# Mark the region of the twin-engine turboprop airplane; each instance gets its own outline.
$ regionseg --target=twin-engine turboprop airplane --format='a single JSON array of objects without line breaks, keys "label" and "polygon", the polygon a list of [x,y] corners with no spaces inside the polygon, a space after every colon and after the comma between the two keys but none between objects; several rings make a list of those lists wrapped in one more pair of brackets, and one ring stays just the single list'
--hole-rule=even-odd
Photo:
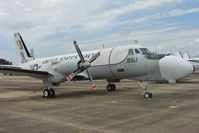
[{"label": "twin-engine turboprop airplane", "polygon": [[76,49],[77,53],[47,58],[34,59],[30,54],[20,34],[16,33],[15,35],[17,52],[18,66],[0,66],[0,72],[5,73],[9,73],[17,75],[24,75],[43,80],[44,87],[43,96],[46,98],[51,97],[55,97],[55,92],[53,87],[67,80],[76,80],[89,79],[93,89],[97,87],[92,79],[105,79],[108,81],[107,90],[110,91],[116,91],[116,86],[112,83],[118,82],[122,79],[129,79],[138,80],[142,88],[146,91],[143,97],[147,98],[152,97],[152,93],[148,89],[149,87],[147,83],[142,81],[167,81],[171,84],[175,83],[177,79],[181,79],[191,74],[193,70],[192,65],[185,60],[178,57],[173,56],[161,55],[155,55],[151,53],[148,49],[140,45],[136,45],[120,46],[112,48],[106,48],[98,50],[90,51],[82,53],[80,50],[76,41],[74,41],[74,45]]}]

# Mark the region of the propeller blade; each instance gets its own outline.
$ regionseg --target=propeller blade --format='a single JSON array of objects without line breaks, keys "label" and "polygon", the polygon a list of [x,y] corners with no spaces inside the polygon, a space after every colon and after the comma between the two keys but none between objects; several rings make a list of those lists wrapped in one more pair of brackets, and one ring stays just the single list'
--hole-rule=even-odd
[{"label": "propeller blade", "polygon": [[89,79],[93,89],[96,89],[96,85],[92,78],[92,76],[90,75],[88,70],[86,69],[89,68],[91,64],[89,63],[91,63],[100,56],[100,52],[96,53],[94,56],[93,55],[89,61],[85,61],[81,51],[79,48],[79,47],[76,41],[74,39],[74,43],[73,41],[76,50],[79,56],[81,62],[78,64],[80,68],[71,73],[68,77],[67,75],[67,79],[70,81],[78,74],[85,70],[86,70]]},{"label": "propeller blade", "polygon": [[74,42],[73,42],[76,50],[80,58],[81,62],[85,62],[84,58],[80,49],[79,48],[79,47],[76,41],[74,39]]},{"label": "propeller blade", "polygon": [[81,69],[78,69],[72,73],[68,76],[67,75],[67,80],[70,81],[79,73],[83,71],[85,69],[79,68]]},{"label": "propeller blade", "polygon": [[92,86],[93,87],[91,88],[96,89],[96,83],[95,85],[94,80],[92,84],[91,82]]},{"label": "propeller blade", "polygon": [[93,89],[96,89],[96,85],[92,78],[92,77],[89,73],[89,72],[87,68],[86,71],[88,75],[90,81],[90,85],[91,84]]},{"label": "propeller blade", "polygon": [[96,53],[93,57],[92,55],[91,59],[88,60],[89,63],[91,63],[100,56],[100,52]]}]

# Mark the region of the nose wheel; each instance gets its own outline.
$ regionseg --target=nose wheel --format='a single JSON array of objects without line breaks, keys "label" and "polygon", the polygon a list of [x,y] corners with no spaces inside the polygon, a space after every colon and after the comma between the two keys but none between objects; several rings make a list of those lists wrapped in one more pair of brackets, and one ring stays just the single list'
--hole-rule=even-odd
[{"label": "nose wheel", "polygon": [[107,87],[107,91],[115,91],[116,90],[116,86],[113,84],[108,84]]},{"label": "nose wheel", "polygon": [[144,94],[144,98],[152,98],[152,93],[150,92],[145,92]]},{"label": "nose wheel", "polygon": [[152,94],[149,90],[149,86],[147,82],[139,81],[139,83],[140,87],[146,91],[144,94],[144,98],[152,98]]},{"label": "nose wheel", "polygon": [[46,98],[54,98],[55,97],[55,93],[54,89],[50,88],[45,88],[47,89],[44,89],[43,93],[43,97]]}]

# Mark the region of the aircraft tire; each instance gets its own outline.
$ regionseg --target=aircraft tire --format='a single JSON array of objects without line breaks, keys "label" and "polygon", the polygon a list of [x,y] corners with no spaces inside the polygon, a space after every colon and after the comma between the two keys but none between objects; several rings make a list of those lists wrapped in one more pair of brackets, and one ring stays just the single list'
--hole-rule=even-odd
[{"label": "aircraft tire", "polygon": [[148,92],[144,93],[144,98],[152,98],[152,93],[151,92]]},{"label": "aircraft tire", "polygon": [[112,91],[115,91],[116,89],[116,88],[115,84],[111,84],[112,88]]},{"label": "aircraft tire", "polygon": [[113,85],[109,84],[107,86],[107,91],[112,91],[112,86]]},{"label": "aircraft tire", "polygon": [[115,91],[116,90],[116,86],[113,84],[108,84],[107,87],[107,91]]},{"label": "aircraft tire", "polygon": [[44,99],[45,98],[49,98],[50,96],[50,90],[48,89],[44,89],[43,94]]},{"label": "aircraft tire", "polygon": [[50,91],[50,97],[54,98],[55,97],[55,93],[54,89],[51,88]]},{"label": "aircraft tire", "polygon": [[152,98],[152,94],[153,93],[149,92],[149,97]]}]

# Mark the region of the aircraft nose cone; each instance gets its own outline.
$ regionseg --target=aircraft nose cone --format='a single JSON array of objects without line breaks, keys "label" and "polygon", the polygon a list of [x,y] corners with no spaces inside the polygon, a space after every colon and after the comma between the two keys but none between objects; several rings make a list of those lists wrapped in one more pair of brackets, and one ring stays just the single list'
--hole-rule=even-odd
[{"label": "aircraft nose cone", "polygon": [[184,79],[182,78],[186,77],[192,73],[194,68],[193,67],[190,63],[183,59],[175,56],[165,56],[164,58],[160,59],[159,64],[161,76],[170,82],[175,81],[180,79]]}]

